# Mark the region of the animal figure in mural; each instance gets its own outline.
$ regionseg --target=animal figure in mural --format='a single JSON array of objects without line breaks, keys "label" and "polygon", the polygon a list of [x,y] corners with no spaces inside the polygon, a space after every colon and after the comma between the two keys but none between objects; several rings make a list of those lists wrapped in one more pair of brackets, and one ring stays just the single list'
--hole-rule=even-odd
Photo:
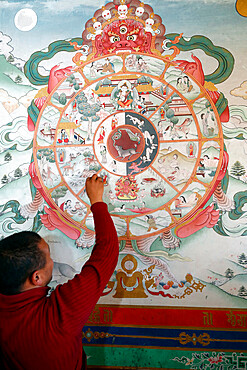
[{"label": "animal figure in mural", "polygon": [[[150,5],[141,3],[137,0],[132,0],[121,1],[115,0],[95,12],[94,16],[87,22],[81,38],[73,39],[69,41],[56,41],[51,44],[48,51],[42,51],[34,53],[25,65],[25,74],[34,85],[47,87],[41,88],[28,109],[28,130],[34,130],[41,109],[47,99],[63,81],[75,71],[85,64],[106,56],[122,56],[126,64],[126,56],[138,53],[162,59],[189,76],[204,88],[208,93],[217,109],[221,122],[227,122],[229,118],[229,112],[227,100],[215,85],[224,81],[229,77],[233,68],[234,60],[230,52],[213,44],[206,36],[194,36],[188,41],[179,34],[165,34],[165,27],[160,16],[154,13]],[[204,227],[213,228],[219,219],[219,210],[229,211],[235,206],[226,196],[221,185],[227,171],[228,155],[224,150],[217,176],[207,195],[190,213],[188,218],[182,223],[177,222],[176,227],[172,229],[168,228],[159,234],[151,234],[156,231],[156,219],[149,215],[145,218],[149,235],[127,243],[124,251],[132,253],[147,265],[154,265],[167,276],[176,281],[174,274],[170,270],[166,260],[180,260],[179,254],[174,254],[172,258],[167,251],[177,249],[180,245],[180,239],[187,237]],[[82,233],[82,228],[75,224],[68,213],[61,213],[45,190],[34,161],[29,168],[32,185],[33,200],[30,204],[22,206],[24,217],[37,214],[42,223],[50,230],[59,229],[70,238],[75,240],[78,247],[91,247],[94,242],[94,231],[87,229]],[[111,114],[135,109],[139,99],[137,88],[124,80],[124,71],[121,83],[115,84],[111,94],[111,104],[116,103]],[[75,52],[72,61],[75,65],[61,68],[57,65],[51,68],[49,76],[42,76],[38,69],[39,63],[45,59],[51,59],[60,51]],[[194,54],[198,48],[217,61],[219,65],[215,71],[209,75],[204,75],[203,67],[199,58]],[[115,143],[115,147],[121,160],[131,160],[132,155],[137,154],[136,146],[126,148]],[[143,156],[141,161],[134,161],[129,167],[131,176],[135,176],[138,172],[142,170],[141,166],[147,159]],[[187,140],[191,119],[187,118],[182,123],[175,126],[177,131],[181,131]],[[76,164],[65,163],[62,176],[72,177],[76,172]],[[88,109],[93,109],[93,104],[98,104],[100,109],[104,108],[105,102],[90,103],[91,98],[83,97]],[[163,249],[155,253],[151,252],[151,246],[157,238],[162,244]],[[128,113],[133,125],[142,130],[141,119]],[[176,59],[179,53],[192,51],[191,60]],[[147,149],[147,144],[154,140],[147,130],[144,141]],[[46,203],[43,214],[39,214],[43,199]],[[212,195],[216,204],[206,205]],[[88,117],[98,119],[97,114],[88,113]],[[70,130],[74,133],[70,137],[76,137],[71,124]],[[157,150],[157,144],[153,144],[152,150]],[[67,165],[73,171],[65,171]],[[90,213],[86,210],[86,218]],[[113,70],[107,71],[110,75]],[[98,144],[103,143],[103,138]]]}]

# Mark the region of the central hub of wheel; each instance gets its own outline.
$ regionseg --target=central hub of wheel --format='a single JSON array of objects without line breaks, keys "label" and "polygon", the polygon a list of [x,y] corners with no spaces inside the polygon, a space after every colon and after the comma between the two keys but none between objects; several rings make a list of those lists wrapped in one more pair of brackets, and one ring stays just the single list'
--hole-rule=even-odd
[{"label": "central hub of wheel", "polygon": [[132,162],[138,159],[141,155],[145,146],[145,140],[142,132],[137,128],[133,126],[129,125],[125,125],[117,127],[109,134],[107,142],[107,146],[108,150],[112,157],[118,161],[123,162]]},{"label": "central hub of wheel", "polygon": [[127,111],[125,112],[118,112],[106,118],[98,128],[94,140],[94,148],[97,159],[107,171],[112,172],[118,175],[123,176],[140,173],[146,170],[153,162],[157,154],[159,143],[157,131],[147,117],[132,111]]}]

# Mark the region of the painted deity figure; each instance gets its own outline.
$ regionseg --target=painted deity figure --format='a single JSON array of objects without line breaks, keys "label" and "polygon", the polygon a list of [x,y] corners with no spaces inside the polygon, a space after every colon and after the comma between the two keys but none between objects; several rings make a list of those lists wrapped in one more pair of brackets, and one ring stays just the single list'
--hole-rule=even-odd
[{"label": "painted deity figure", "polygon": [[95,40],[95,45],[97,52],[95,56],[108,54],[114,52],[126,50],[132,52],[136,52],[137,50],[141,52],[146,52],[151,53],[151,47],[152,35],[150,30],[145,30],[142,23],[132,19],[119,19],[105,26],[101,34],[96,35]]},{"label": "painted deity figure", "polygon": [[120,88],[116,96],[118,105],[123,108],[130,106],[133,101],[133,98],[130,90],[129,87],[125,81],[120,87]]}]

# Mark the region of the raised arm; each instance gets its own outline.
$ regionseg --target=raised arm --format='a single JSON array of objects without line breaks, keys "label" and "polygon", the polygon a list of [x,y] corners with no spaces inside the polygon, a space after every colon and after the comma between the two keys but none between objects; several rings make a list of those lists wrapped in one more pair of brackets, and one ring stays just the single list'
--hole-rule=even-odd
[{"label": "raised arm", "polygon": [[91,178],[87,179],[86,184],[86,190],[91,203],[91,212],[92,210],[95,225],[96,241],[91,256],[82,268],[80,274],[76,275],[73,279],[62,285],[58,286],[48,299],[49,306],[53,306],[54,316],[58,315],[58,325],[62,325],[63,330],[73,333],[80,333],[91,312],[101,295],[114,270],[118,260],[119,248],[117,233],[111,217],[108,212],[107,206],[102,200],[104,187],[102,179],[95,175]]}]

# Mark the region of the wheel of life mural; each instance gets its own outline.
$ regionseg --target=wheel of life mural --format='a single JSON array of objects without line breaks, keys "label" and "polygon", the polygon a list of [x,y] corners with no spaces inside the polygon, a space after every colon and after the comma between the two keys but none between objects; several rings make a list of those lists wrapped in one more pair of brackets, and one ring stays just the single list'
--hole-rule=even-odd
[{"label": "wheel of life mural", "polygon": [[[200,228],[200,223],[209,227],[213,227],[218,216],[207,202],[222,177],[224,163],[223,138],[220,120],[217,110],[207,90],[175,61],[154,54],[135,52],[118,52],[94,58],[76,65],[55,87],[42,104],[36,125],[33,150],[35,171],[39,180],[41,191],[57,216],[77,229],[94,230],[93,219],[90,210],[90,203],[85,191],[85,179],[95,174],[102,177],[105,187],[104,198],[117,229],[120,240],[144,239],[148,236],[161,234],[167,239],[174,228],[177,236],[181,232],[185,236]],[[120,34],[126,32],[126,28],[123,24]],[[191,223],[191,219],[198,220],[197,224]],[[206,224],[204,218],[210,219]]]}]

